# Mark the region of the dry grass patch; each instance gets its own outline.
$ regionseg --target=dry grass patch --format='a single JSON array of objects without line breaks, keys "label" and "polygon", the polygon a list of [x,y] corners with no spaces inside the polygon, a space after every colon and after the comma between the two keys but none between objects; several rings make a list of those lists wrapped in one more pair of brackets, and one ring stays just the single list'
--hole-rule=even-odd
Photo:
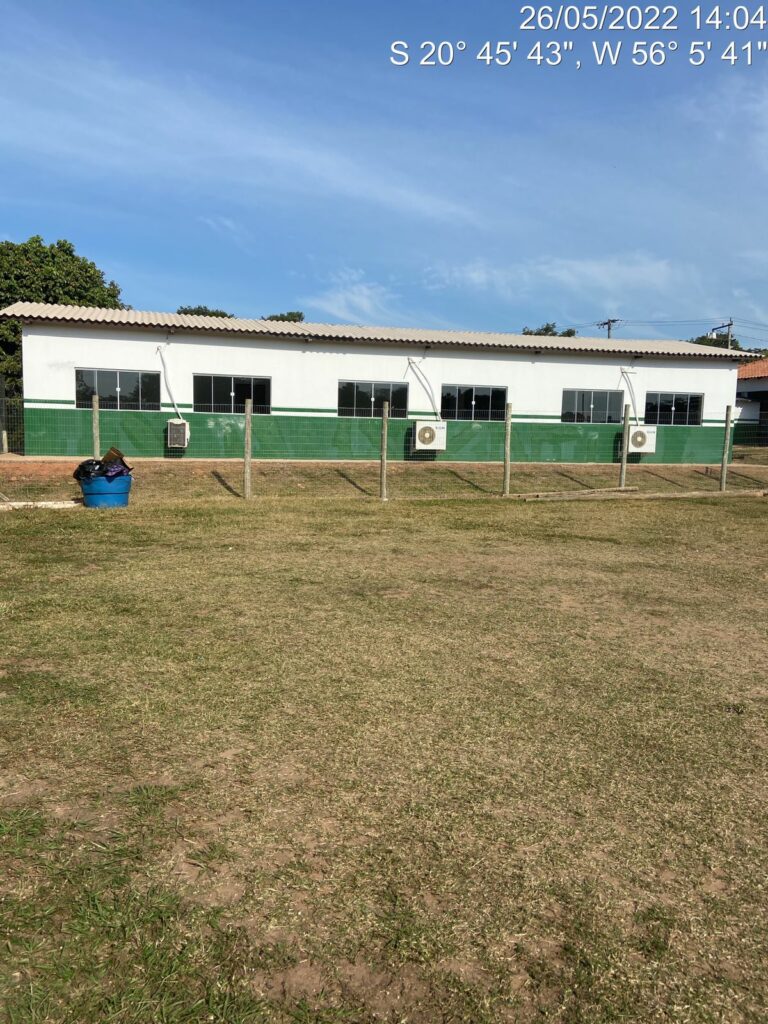
[{"label": "dry grass patch", "polygon": [[[341,499],[376,500],[379,492],[379,464],[366,462],[330,463],[254,461],[253,466],[253,493],[256,498],[292,497],[304,501],[336,500]],[[143,460],[130,460],[135,467],[132,503],[185,503],[191,500],[207,500],[213,508],[242,500],[242,464],[236,460],[208,461]],[[503,481],[501,464],[477,463],[394,463],[389,464],[389,492],[392,500],[409,498],[498,499]],[[41,462],[14,459],[0,462],[0,492],[12,500],[64,500],[79,496],[80,490],[71,475],[78,459]],[[511,488],[514,493],[579,490],[618,487],[619,465],[567,465],[517,464],[512,467]],[[628,484],[646,492],[717,491],[720,467],[696,466],[656,466],[648,463],[628,466]],[[737,449],[731,472],[730,486],[734,489],[758,490],[768,488],[768,464],[759,449]]]},{"label": "dry grass patch", "polygon": [[11,1021],[372,1021],[745,1022],[765,1019],[766,910],[760,887],[768,867],[764,837],[766,694],[759,674],[766,657],[765,506],[750,502],[528,506],[488,502],[256,502],[162,499],[160,486],[122,513],[53,518],[42,511],[15,514],[1,522],[5,646],[0,674],[0,706],[3,714],[2,909],[8,941],[2,984]]}]

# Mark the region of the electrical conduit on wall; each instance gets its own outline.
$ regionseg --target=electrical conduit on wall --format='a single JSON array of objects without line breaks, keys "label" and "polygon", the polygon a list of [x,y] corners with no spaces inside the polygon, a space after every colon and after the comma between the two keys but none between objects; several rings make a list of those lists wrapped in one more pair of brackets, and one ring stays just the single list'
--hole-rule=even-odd
[{"label": "electrical conduit on wall", "polygon": [[170,342],[167,338],[163,346],[158,346],[156,351],[160,357],[163,369],[163,374],[166,388],[179,421],[183,419],[180,412],[171,387],[170,382],[167,365],[164,354],[163,349],[169,346]]},{"label": "electrical conduit on wall", "polygon": [[434,414],[436,420],[440,420],[441,416],[437,406],[433,389],[428,379],[421,369],[417,362],[412,357],[408,357],[408,367],[414,371],[414,373],[424,389],[431,403]]},{"label": "electrical conduit on wall", "polygon": [[630,378],[629,374],[636,372],[633,368],[628,369],[624,367],[620,367],[620,376],[625,380],[630,397],[631,398],[632,408],[636,426],[639,426],[639,421],[637,407],[637,403],[633,385]]}]

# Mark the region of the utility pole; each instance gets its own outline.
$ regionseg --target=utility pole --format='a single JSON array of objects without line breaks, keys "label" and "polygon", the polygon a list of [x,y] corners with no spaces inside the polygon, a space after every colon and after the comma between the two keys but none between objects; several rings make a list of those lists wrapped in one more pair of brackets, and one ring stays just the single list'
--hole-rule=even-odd
[{"label": "utility pole", "polygon": [[607,337],[610,339],[612,336],[612,329],[613,325],[621,322],[619,318],[609,318],[604,321],[596,324],[597,328],[607,328]]},{"label": "utility pole", "polygon": [[727,348],[729,351],[732,347],[734,322],[731,316],[728,322],[718,326],[710,332],[710,338],[715,339],[718,332],[727,329]]}]

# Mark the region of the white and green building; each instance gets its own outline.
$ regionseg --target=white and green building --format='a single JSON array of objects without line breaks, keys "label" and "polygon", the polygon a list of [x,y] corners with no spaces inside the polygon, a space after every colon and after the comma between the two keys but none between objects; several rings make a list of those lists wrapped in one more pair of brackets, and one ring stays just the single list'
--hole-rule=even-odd
[{"label": "white and green building", "polygon": [[[101,444],[118,446],[127,456],[242,457],[245,398],[253,400],[253,453],[256,458],[341,460],[377,458],[379,449],[382,402],[390,402],[389,457],[411,459],[414,420],[446,420],[447,449],[432,456],[443,461],[499,461],[503,456],[505,404],[513,409],[512,454],[513,461],[608,462],[618,459],[623,405],[629,404],[633,424],[657,425],[656,452],[641,459],[661,463],[712,463],[721,458],[726,407],[735,403],[740,353],[686,342],[558,337],[249,320],[19,302],[0,313],[23,324],[24,445],[26,454],[83,456],[92,450],[92,395],[99,395]],[[178,417],[189,422],[189,446],[181,451],[167,449],[167,423]]]}]

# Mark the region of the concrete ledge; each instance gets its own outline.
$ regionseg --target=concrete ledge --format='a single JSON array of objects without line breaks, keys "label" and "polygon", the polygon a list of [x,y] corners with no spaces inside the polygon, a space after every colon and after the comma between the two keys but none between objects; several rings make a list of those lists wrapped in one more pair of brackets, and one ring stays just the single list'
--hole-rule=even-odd
[{"label": "concrete ledge", "polygon": [[577,491],[572,490],[558,491],[545,491],[514,493],[510,493],[504,500],[532,500],[549,498],[566,500],[575,496],[584,497],[590,497],[604,495],[615,495],[630,494],[640,491],[637,486],[627,486],[623,488],[618,487],[612,488],[590,488]]},{"label": "concrete ledge", "polygon": [[567,492],[559,494],[546,493],[524,496],[516,496],[526,502],[539,501],[569,501],[610,500],[614,499],[623,500],[672,500],[701,498],[716,499],[743,498],[764,498],[768,496],[768,491],[762,490],[697,491],[673,492],[639,492],[635,488],[633,493],[628,493],[630,489],[628,488],[623,491],[616,489],[609,491]]},{"label": "concrete ledge", "polygon": [[0,511],[8,511],[26,509],[37,509],[41,508],[52,509],[64,509],[84,507],[82,501],[78,499],[73,499],[62,501],[0,501]]}]

